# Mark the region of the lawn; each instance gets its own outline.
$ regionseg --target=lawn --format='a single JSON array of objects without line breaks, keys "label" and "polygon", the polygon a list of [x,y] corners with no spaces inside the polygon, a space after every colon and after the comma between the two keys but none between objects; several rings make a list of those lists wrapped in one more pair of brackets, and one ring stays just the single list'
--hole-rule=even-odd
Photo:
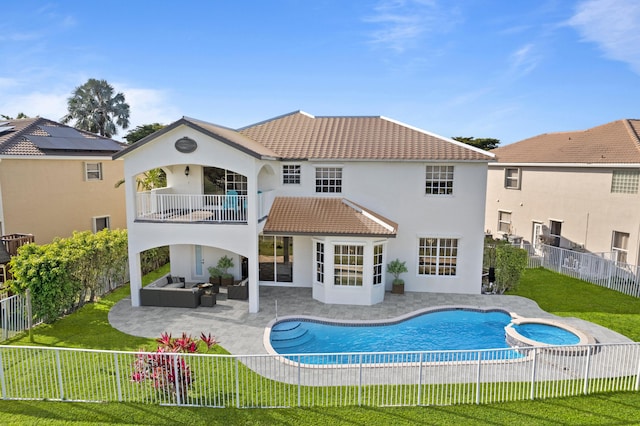
[{"label": "lawn", "polygon": [[[0,401],[0,424],[91,424],[95,423],[128,424],[313,424],[455,424],[459,423],[476,424],[634,424],[640,416],[640,392],[629,392],[569,398],[495,404],[478,406],[468,405],[440,407],[374,408],[351,407],[347,408],[265,409],[251,410],[166,407],[138,404],[91,404],[33,401]],[[629,337],[636,341],[640,341],[640,300],[584,282],[541,269],[526,270],[518,290],[510,293],[534,299],[544,310],[557,315],[578,317],[603,325]],[[129,336],[110,327],[107,318],[109,308],[128,294],[128,289],[123,287],[100,301],[54,323],[37,327],[30,338],[26,336],[12,340],[10,344],[131,350],[154,347],[154,340]],[[150,282],[167,271],[161,270],[144,278],[144,283]],[[89,323],[91,332],[87,333]]]}]

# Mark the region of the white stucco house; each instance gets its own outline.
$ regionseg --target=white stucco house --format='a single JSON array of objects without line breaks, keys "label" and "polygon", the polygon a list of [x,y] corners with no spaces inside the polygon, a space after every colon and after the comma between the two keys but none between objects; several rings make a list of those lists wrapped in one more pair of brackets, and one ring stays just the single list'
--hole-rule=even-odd
[{"label": "white stucco house", "polygon": [[564,248],[597,253],[612,253],[619,263],[640,265],[640,120],[625,119],[612,122],[585,130],[543,134],[492,150],[498,160],[489,164],[485,228],[495,237],[506,235],[513,240],[536,243],[542,238],[550,244]]},{"label": "white stucco house", "polygon": [[[139,307],[141,282],[140,253],[149,248],[170,245],[171,275],[185,276],[190,281],[207,281],[207,267],[215,265],[221,256],[230,256],[235,262],[233,273],[236,279],[249,277],[249,312],[258,312],[260,286],[311,287],[313,298],[325,303],[370,305],[382,302],[392,281],[385,264],[396,258],[406,262],[409,272],[402,275],[406,291],[427,292],[480,293],[487,167],[494,154],[382,117],[317,117],[297,111],[236,130],[185,117],[113,156],[124,159],[132,303]],[[134,177],[152,168],[162,168],[167,176],[167,187],[138,193]]]}]

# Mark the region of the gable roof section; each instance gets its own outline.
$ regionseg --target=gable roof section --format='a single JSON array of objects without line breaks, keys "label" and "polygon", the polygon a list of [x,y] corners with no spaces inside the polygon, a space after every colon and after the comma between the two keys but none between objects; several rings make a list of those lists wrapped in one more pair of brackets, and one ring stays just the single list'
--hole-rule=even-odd
[{"label": "gable roof section", "polygon": [[95,134],[70,127],[45,118],[30,118],[5,121],[5,128],[12,127],[10,130],[0,133],[0,155],[11,156],[76,156],[80,155],[101,156],[109,156],[123,149],[123,145],[111,139],[102,137]]},{"label": "gable roof section", "polygon": [[361,117],[316,117],[300,111],[298,111],[243,128],[238,131],[279,154],[283,159],[366,160],[420,160],[443,161],[491,161],[494,155],[465,144],[446,138],[379,116]]},{"label": "gable roof section", "polygon": [[640,120],[626,119],[612,122],[582,131],[562,132],[543,134],[490,151],[496,155],[498,163],[572,163],[611,164],[640,163]]},{"label": "gable roof section", "polygon": [[395,237],[397,232],[397,224],[377,214],[343,198],[297,197],[276,197],[272,206],[263,230],[263,234],[312,235],[378,237]]},{"label": "gable roof section", "polygon": [[232,129],[226,127],[188,117],[184,117],[179,120],[129,146],[124,150],[115,154],[113,158],[116,159],[154,140],[158,137],[166,133],[183,125],[193,129],[218,140],[237,149],[257,158],[278,158],[278,154],[266,147],[244,135]]}]

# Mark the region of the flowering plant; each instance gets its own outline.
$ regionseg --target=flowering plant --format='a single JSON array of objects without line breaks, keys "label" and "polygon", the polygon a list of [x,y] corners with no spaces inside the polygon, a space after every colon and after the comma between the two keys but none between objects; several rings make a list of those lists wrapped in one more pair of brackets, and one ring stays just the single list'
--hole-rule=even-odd
[{"label": "flowering plant", "polygon": [[185,333],[179,338],[174,338],[168,333],[162,333],[160,338],[156,339],[158,346],[155,353],[139,353],[133,365],[134,370],[130,379],[134,382],[141,383],[145,381],[150,381],[153,388],[175,396],[178,392],[182,397],[186,396],[189,387],[193,380],[191,370],[185,359],[177,354],[184,353],[196,353],[198,349],[198,342],[205,343],[207,350],[218,343],[213,336],[202,333],[199,339],[195,339]]}]

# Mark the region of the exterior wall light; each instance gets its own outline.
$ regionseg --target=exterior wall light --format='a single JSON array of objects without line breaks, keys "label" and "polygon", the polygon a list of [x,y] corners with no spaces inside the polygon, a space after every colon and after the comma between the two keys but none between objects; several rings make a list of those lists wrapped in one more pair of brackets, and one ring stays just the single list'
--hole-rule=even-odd
[{"label": "exterior wall light", "polygon": [[190,169],[188,165],[187,165],[184,171],[185,176],[189,176],[190,172]]}]

